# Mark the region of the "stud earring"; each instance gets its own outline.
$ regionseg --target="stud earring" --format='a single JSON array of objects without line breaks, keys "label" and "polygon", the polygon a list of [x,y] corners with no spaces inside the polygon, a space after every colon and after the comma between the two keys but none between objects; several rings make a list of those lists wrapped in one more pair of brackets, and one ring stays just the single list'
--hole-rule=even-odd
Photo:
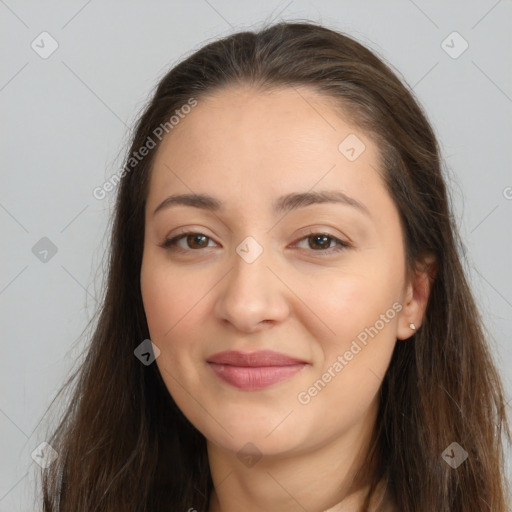
[{"label": "stud earring", "polygon": [[416,328],[414,324],[412,322],[409,327],[413,330],[417,329]]}]

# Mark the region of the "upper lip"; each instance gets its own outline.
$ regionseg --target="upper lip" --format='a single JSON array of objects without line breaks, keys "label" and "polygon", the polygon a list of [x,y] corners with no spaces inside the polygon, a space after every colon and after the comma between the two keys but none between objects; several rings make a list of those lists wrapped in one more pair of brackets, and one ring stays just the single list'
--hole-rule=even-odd
[{"label": "upper lip", "polygon": [[285,366],[289,365],[304,364],[307,362],[306,361],[274,351],[268,350],[247,353],[236,351],[226,351],[215,354],[207,359],[207,362],[212,363],[221,364],[244,367]]}]

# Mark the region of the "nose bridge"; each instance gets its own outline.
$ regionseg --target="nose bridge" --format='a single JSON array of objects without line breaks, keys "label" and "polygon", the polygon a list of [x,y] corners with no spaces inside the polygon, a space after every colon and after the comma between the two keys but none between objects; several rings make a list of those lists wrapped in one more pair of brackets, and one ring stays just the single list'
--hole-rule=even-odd
[{"label": "nose bridge", "polygon": [[[228,277],[230,284],[231,291],[237,296],[245,301],[252,299],[263,300],[269,290],[269,286],[268,277],[271,273],[267,266],[269,262],[270,251],[267,245],[264,249],[263,240],[260,244],[254,236],[248,236],[235,247],[235,254],[232,261],[234,267]],[[258,237],[261,241],[262,235]]]},{"label": "nose bridge", "polygon": [[242,330],[252,330],[261,322],[265,321],[282,319],[286,309],[285,303],[279,292],[280,282],[270,269],[269,260],[270,251],[253,236],[247,236],[235,249],[232,261],[232,267],[226,276],[226,282],[216,304],[216,313],[220,318],[224,318]]}]

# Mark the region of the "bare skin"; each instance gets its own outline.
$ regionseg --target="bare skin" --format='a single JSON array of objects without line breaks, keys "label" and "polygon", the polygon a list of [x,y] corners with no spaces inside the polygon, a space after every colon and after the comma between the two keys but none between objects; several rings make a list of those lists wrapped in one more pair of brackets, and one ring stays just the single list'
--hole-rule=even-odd
[{"label": "bare skin", "polygon": [[[408,339],[422,322],[429,292],[427,276],[419,271],[414,279],[406,279],[403,235],[397,210],[378,173],[378,149],[369,137],[343,119],[328,100],[308,88],[284,88],[270,93],[240,86],[224,89],[198,101],[198,105],[167,136],[156,154],[146,207],[145,245],[141,274],[141,288],[151,339],[162,352],[156,361],[169,392],[185,415],[207,439],[209,461],[214,485],[209,512],[256,511],[323,511],[339,503],[346,512],[356,511],[362,503],[365,486],[353,481],[375,426],[378,393],[397,339]],[[228,350],[251,352],[268,349],[301,359],[308,364],[292,377],[258,390],[241,389],[221,380],[206,361],[214,354]],[[338,190],[363,204],[367,212],[348,204],[332,203],[312,204],[279,214],[272,212],[272,203],[282,194]],[[153,212],[171,194],[207,193],[222,202],[222,209],[215,212],[178,204]],[[352,133],[366,146],[353,162],[337,146]],[[350,357],[353,341],[372,325],[378,331]],[[187,232],[199,234],[174,243],[183,253],[160,247],[165,240]],[[249,236],[258,244],[241,246],[257,257],[249,263],[236,249]],[[316,393],[310,389],[320,378],[324,384]],[[247,446],[254,447],[256,455],[248,459]],[[350,244],[338,251],[338,241]]]}]

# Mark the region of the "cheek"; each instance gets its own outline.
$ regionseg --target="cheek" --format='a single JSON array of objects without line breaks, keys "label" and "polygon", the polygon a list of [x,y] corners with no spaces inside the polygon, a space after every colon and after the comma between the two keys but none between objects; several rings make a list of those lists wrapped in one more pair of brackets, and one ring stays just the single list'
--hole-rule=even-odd
[{"label": "cheek", "polygon": [[[387,369],[396,341],[396,329],[399,312],[403,306],[396,300],[400,295],[399,265],[386,267],[367,266],[365,272],[343,277],[330,283],[328,294],[317,293],[308,295],[310,303],[321,311],[320,318],[328,328],[328,336],[316,336],[320,343],[322,363],[318,376],[332,390],[337,389],[336,395],[329,398],[336,400],[342,398],[352,404],[354,398],[366,396],[370,398],[374,395]],[[325,393],[326,400],[330,393]]]},{"label": "cheek", "polygon": [[[341,346],[348,338],[352,339],[365,329],[379,322],[378,329],[384,329],[380,321],[381,315],[385,315],[399,296],[399,285],[396,272],[391,268],[377,268],[375,264],[351,269],[350,273],[331,278],[320,286],[321,280],[316,280],[316,286],[305,288],[303,292],[307,298],[304,302],[317,316],[326,329],[327,335],[323,337]],[[397,315],[392,308],[385,320],[391,320]],[[389,322],[385,322],[387,327]]]},{"label": "cheek", "polygon": [[401,308],[397,302],[393,302],[391,298],[374,296],[370,299],[363,289],[359,294],[354,293],[350,295],[350,300],[340,302],[337,316],[332,318],[330,326],[336,333],[332,341],[324,339],[322,372],[329,372],[339,375],[344,375],[343,380],[348,379],[346,383],[349,389],[363,391],[361,387],[362,383],[357,381],[361,377],[367,378],[373,373],[375,382],[382,379],[389,363],[396,341],[397,310]]},{"label": "cheek", "polygon": [[164,343],[168,338],[172,338],[174,334],[182,325],[188,321],[188,317],[194,305],[204,292],[201,283],[196,283],[193,274],[187,276],[186,280],[175,272],[170,272],[168,266],[149,256],[143,262],[141,270],[141,293],[148,326],[153,342],[158,343]]},{"label": "cheek", "polygon": [[141,289],[145,313],[151,340],[161,348],[163,342],[172,332],[173,325],[178,321],[174,319],[176,308],[176,300],[175,295],[170,293],[168,289],[163,282],[151,279],[144,282]]},{"label": "cheek", "polygon": [[[194,351],[201,347],[195,346],[194,340],[202,339],[194,333],[194,327],[199,324],[194,317],[199,305],[192,307],[198,299],[187,294],[186,290],[195,289],[191,286],[187,286],[185,291],[181,291],[182,285],[179,278],[156,262],[153,265],[148,257],[141,270],[141,292],[151,341],[160,349],[160,353],[155,362],[169,392],[180,408],[186,407],[186,396],[182,396],[182,386],[189,383],[197,369],[193,367]],[[191,284],[187,277],[187,285]]]},{"label": "cheek", "polygon": [[324,430],[334,435],[341,428],[348,428],[366,415],[374,402],[389,364],[396,341],[396,332],[397,310],[401,306],[394,301],[392,290],[377,281],[363,279],[356,281],[344,281],[329,295],[329,302],[336,307],[327,307],[323,320],[335,333],[323,338],[317,337],[322,352],[317,359],[322,362],[315,373],[301,389],[301,394],[296,397],[300,405],[301,413],[310,418],[321,418]]},{"label": "cheek", "polygon": [[169,390],[173,390],[177,385],[170,376],[175,376],[181,383],[185,374],[189,380],[199,370],[194,366],[201,357],[202,341],[205,333],[201,331],[201,316],[205,314],[201,300],[212,287],[205,279],[191,273],[184,277],[184,272],[171,272],[165,262],[160,263],[157,259],[149,256],[143,262],[141,270],[141,290],[143,303],[151,341],[160,349],[160,355],[156,361]]}]

